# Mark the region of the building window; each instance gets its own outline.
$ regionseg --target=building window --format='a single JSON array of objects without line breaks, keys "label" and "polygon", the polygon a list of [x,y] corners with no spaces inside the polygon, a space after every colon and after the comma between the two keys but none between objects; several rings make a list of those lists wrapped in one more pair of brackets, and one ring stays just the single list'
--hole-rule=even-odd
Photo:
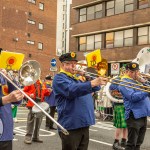
[{"label": "building window", "polygon": [[118,31],[120,32],[115,32],[114,43],[114,47],[123,47],[123,31]]},{"label": "building window", "polygon": [[44,3],[39,3],[39,8],[40,10],[44,10]]},{"label": "building window", "polygon": [[34,25],[35,25],[36,22],[32,20],[29,20],[28,18],[28,23]]},{"label": "building window", "polygon": [[63,11],[66,11],[66,5],[63,5]]},{"label": "building window", "polygon": [[139,4],[139,9],[141,9],[149,7],[149,0],[138,0]]},{"label": "building window", "polygon": [[36,0],[28,0],[28,2],[35,4],[36,4]]},{"label": "building window", "polygon": [[124,12],[124,0],[115,0],[115,14],[119,14]]},{"label": "building window", "polygon": [[109,16],[114,15],[114,1],[109,1],[106,3],[106,7],[107,11],[106,9],[106,15]]},{"label": "building window", "polygon": [[95,6],[95,18],[102,18],[102,4],[99,4]]},{"label": "building window", "polygon": [[38,42],[40,43],[38,43],[38,48],[39,50],[43,50],[43,43]]},{"label": "building window", "polygon": [[102,4],[98,4],[96,5],[90,6],[86,8],[81,8],[79,11],[80,18],[80,22],[85,22],[83,21],[91,20],[99,18],[103,17],[102,16]]},{"label": "building window", "polygon": [[125,30],[124,33],[124,46],[132,46],[133,44],[133,29],[128,29],[130,30]]},{"label": "building window", "polygon": [[110,32],[112,33],[106,33],[106,48],[113,48],[114,46],[114,32]]},{"label": "building window", "polygon": [[132,46],[133,44],[133,29],[130,29],[121,31],[106,33],[106,48],[120,47],[127,46]]},{"label": "building window", "polygon": [[106,16],[111,16],[115,14],[118,14],[126,12],[133,11],[134,7],[134,0],[114,0],[116,1],[112,0],[114,1],[108,1],[106,4]]},{"label": "building window", "polygon": [[86,51],[86,37],[80,37],[79,40],[79,51]]},{"label": "building window", "polygon": [[39,29],[42,30],[44,29],[44,24],[40,23],[39,24]]},{"label": "building window", "polygon": [[32,35],[29,33],[27,33],[27,36],[30,37]]},{"label": "building window", "polygon": [[96,36],[95,34],[95,49],[100,49],[102,45],[102,35],[101,34],[97,34]]},{"label": "building window", "polygon": [[34,41],[28,40],[27,43],[28,44],[34,45],[36,43]]},{"label": "building window", "polygon": [[97,35],[91,35],[87,36],[79,37],[79,51],[86,51],[90,50],[99,49],[101,48],[101,41],[102,37],[101,36],[103,35],[99,34],[95,34]]},{"label": "building window", "polygon": [[149,30],[148,32],[149,28],[150,27],[140,27],[142,28],[138,28],[138,45],[148,44],[148,39],[149,35],[148,37]]},{"label": "building window", "polygon": [[94,35],[90,35],[92,36],[87,36],[87,46],[86,50],[94,50]]},{"label": "building window", "polygon": [[125,12],[133,11],[134,7],[134,3],[133,5],[134,1],[132,0],[125,0]]},{"label": "building window", "polygon": [[92,7],[88,7],[87,10],[87,20],[93,20],[94,18],[94,6],[90,6]]},{"label": "building window", "polygon": [[86,21],[86,8],[82,8],[81,10],[80,8],[80,22],[82,22]]}]

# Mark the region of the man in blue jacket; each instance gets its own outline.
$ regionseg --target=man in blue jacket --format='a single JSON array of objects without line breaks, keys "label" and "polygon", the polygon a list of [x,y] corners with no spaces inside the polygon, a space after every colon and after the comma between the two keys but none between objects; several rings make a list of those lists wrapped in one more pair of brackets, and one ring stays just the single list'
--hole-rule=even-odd
[{"label": "man in blue jacket", "polygon": [[12,146],[13,132],[13,123],[12,112],[11,103],[15,104],[13,105],[20,103],[21,101],[19,100],[23,99],[24,96],[23,95],[19,90],[15,90],[14,86],[10,83],[6,81],[2,75],[0,75],[0,149],[5,150],[12,150]]},{"label": "man in blue jacket", "polygon": [[61,132],[59,132],[60,137],[62,141],[62,150],[75,150],[79,149],[82,150],[86,150],[88,149],[89,137],[89,126],[95,124],[94,108],[93,104],[92,93],[96,91],[101,90],[100,89],[99,85],[106,84],[107,79],[100,77],[97,78],[90,81],[86,81],[84,82],[79,80],[76,74],[75,68],[77,63],[76,53],[72,52],[73,53],[67,53],[60,56],[59,59],[61,63],[61,68],[60,73],[55,76],[53,82],[53,89],[56,101],[57,110],[58,114],[58,121],[63,127],[69,131],[69,135],[65,135]]},{"label": "man in blue jacket", "polygon": [[[125,150],[140,150],[140,147],[144,140],[145,135],[147,126],[147,116],[150,116],[150,104],[149,93],[145,92],[135,89],[120,85],[119,87],[119,91],[120,91],[123,97],[125,109],[125,117],[127,125],[128,131],[128,139]],[[122,81],[121,84],[123,84],[123,81],[131,82],[129,84],[129,86],[134,86],[131,83],[139,84],[139,80],[141,82],[140,78],[139,77],[139,65],[136,63],[132,62],[126,65],[126,74],[122,77]]]},{"label": "man in blue jacket", "polygon": [[[45,78],[46,82],[45,81],[46,87],[47,88],[50,90],[50,95],[45,97],[45,101],[49,104],[50,110],[49,114],[53,119],[55,114],[56,108],[56,101],[54,95],[54,93],[52,89],[52,83],[53,79],[51,75],[47,75]],[[46,130],[52,130],[50,129],[54,130],[58,130],[57,129],[53,127],[53,123],[54,124],[52,120],[50,120],[46,115],[46,128],[45,126]]]}]

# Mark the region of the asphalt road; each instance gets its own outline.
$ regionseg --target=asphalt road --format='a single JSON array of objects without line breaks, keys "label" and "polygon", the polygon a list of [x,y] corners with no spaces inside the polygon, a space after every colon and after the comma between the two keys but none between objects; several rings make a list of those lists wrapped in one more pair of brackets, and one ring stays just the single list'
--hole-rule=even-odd
[{"label": "asphalt road", "polygon": [[[33,143],[29,145],[24,143],[24,138],[26,131],[26,120],[28,112],[28,111],[29,110],[24,107],[19,107],[18,111],[17,116],[19,122],[17,123],[15,123],[15,127],[14,130],[16,133],[15,137],[14,135],[13,150],[57,150],[61,150],[61,141],[59,137],[58,132],[55,130],[53,130],[49,131],[45,130],[45,117],[44,117],[40,131],[40,138],[45,142],[41,143],[37,143],[33,142]],[[112,150],[112,146],[115,128],[113,127],[112,122],[108,122],[104,121],[96,120],[96,125],[95,125],[90,128],[90,141],[88,150]],[[145,139],[143,144],[141,150],[150,150],[150,144],[149,140],[150,136],[150,128],[147,129],[147,130]],[[56,117],[57,119],[57,114]]]}]

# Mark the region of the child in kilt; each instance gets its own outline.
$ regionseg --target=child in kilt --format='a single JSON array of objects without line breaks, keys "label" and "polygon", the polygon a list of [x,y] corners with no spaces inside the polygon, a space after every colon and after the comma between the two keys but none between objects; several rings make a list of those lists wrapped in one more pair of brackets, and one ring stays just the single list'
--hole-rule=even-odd
[{"label": "child in kilt", "polygon": [[[127,136],[127,127],[125,117],[125,111],[124,104],[122,103],[118,103],[114,102],[113,104],[114,108],[114,113],[113,118],[114,126],[116,127],[115,136],[114,142],[113,145],[113,149],[116,150],[121,150],[125,148]],[[121,95],[118,91],[118,86],[117,84],[111,84],[110,89],[110,90],[115,91],[114,94],[115,92],[114,96],[119,99],[120,99]],[[122,67],[120,70],[121,76],[125,73],[125,67]],[[119,141],[122,134],[121,144],[120,145]],[[121,80],[121,78],[120,76],[115,79],[119,80],[117,79]],[[118,92],[118,95],[117,93]]]}]

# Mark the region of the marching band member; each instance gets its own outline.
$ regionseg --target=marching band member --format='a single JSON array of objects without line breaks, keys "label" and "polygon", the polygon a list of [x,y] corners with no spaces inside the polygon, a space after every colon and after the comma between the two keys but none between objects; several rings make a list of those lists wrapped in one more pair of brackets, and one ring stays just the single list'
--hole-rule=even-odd
[{"label": "marching band member", "polygon": [[[11,83],[7,82],[7,81],[1,74],[0,76],[0,149],[5,150],[12,150],[12,146],[13,132],[13,124],[12,111],[11,104],[17,105],[21,103],[20,99],[21,100],[22,100],[24,96],[19,90],[16,90],[16,89]],[[7,75],[7,72],[4,70],[2,70],[0,71]],[[2,51],[1,47],[0,49],[0,53]]]},{"label": "marching band member", "polygon": [[[45,97],[45,101],[49,104],[50,109],[49,114],[52,118],[54,118],[56,109],[56,102],[54,97],[54,93],[52,87],[52,83],[53,79],[51,75],[47,75],[45,78],[45,80],[46,80],[44,84],[45,84],[46,88],[48,88],[50,91],[50,95]],[[57,130],[57,129],[53,127],[53,123],[54,124],[52,120],[48,119],[50,118],[46,116],[45,129],[48,130]]]},{"label": "marching band member", "polygon": [[62,150],[74,150],[78,149],[82,150],[86,150],[88,149],[89,137],[89,126],[95,124],[95,119],[93,102],[92,95],[91,93],[99,90],[101,88],[98,86],[105,84],[107,79],[100,77],[97,78],[93,80],[84,82],[80,80],[77,78],[75,69],[77,62],[76,53],[73,52],[71,53],[62,54],[59,58],[59,59],[61,63],[61,68],[60,73],[55,76],[53,80],[53,89],[56,101],[57,108],[58,114],[58,122],[65,128],[69,131],[69,135],[65,135],[61,132],[59,132],[60,137],[62,142]]},{"label": "marching band member", "polygon": [[[27,129],[26,133],[24,143],[29,144],[33,143],[32,142],[32,141],[34,142],[43,143],[43,142],[39,137],[39,132],[43,117],[42,115],[39,117],[37,119],[32,111],[32,107],[35,105],[29,100],[28,99],[27,105],[26,105],[29,110],[28,116],[27,119],[27,124],[26,131]],[[25,86],[24,88],[24,92],[34,100],[37,102],[43,102],[44,100],[44,96],[48,96],[50,93],[48,89],[44,88],[42,88],[42,83],[40,79],[36,81],[36,83],[29,86]]]},{"label": "marching band member", "polygon": [[[123,97],[125,109],[125,117],[127,125],[128,131],[128,139],[125,150],[140,150],[140,147],[144,140],[145,135],[147,126],[147,116],[150,116],[150,104],[149,93],[131,88],[125,86],[119,85],[119,90],[121,93]],[[136,63],[132,62],[126,65],[126,74],[122,77],[122,81],[121,84],[123,84],[123,80],[124,81],[130,82],[138,84],[140,83],[137,81],[139,79],[138,74],[139,76],[139,65]],[[132,84],[129,84],[129,86],[132,86]]]},{"label": "marching band member", "polygon": [[[113,144],[113,149],[116,150],[120,150],[124,148],[125,148],[127,136],[127,127],[125,119],[125,111],[124,104],[122,103],[118,103],[114,102],[113,104],[114,108],[114,114],[113,118],[114,126],[116,127],[115,134],[115,140]],[[113,82],[110,86],[110,90],[114,91],[114,96],[112,91],[112,94],[113,96],[119,99],[121,95],[117,95],[119,91],[118,90],[118,86],[120,85],[116,84],[113,84]],[[116,77],[114,80],[116,83],[117,81],[118,80],[121,80],[121,78],[124,74],[126,69],[125,69],[124,65],[121,69],[120,67],[120,76]],[[121,135],[122,135],[121,146],[119,142],[119,141]],[[116,82],[115,79],[117,79]],[[116,91],[117,93],[117,94],[115,93]]]}]

